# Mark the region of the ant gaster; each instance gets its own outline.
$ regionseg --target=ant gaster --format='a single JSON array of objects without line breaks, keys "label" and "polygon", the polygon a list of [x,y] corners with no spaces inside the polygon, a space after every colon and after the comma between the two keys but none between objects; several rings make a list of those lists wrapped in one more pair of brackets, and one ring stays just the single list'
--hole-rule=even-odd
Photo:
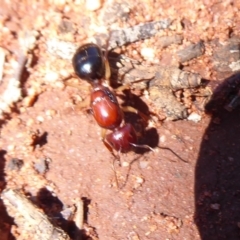
[{"label": "ant gaster", "polygon": [[[77,76],[91,84],[92,88],[90,106],[94,117],[99,126],[103,129],[102,134],[102,139],[106,147],[111,151],[114,156],[113,149],[119,152],[129,152],[133,146],[136,147],[151,148],[144,145],[137,145],[137,135],[132,125],[128,123],[122,126],[120,125],[123,121],[123,115],[122,110],[115,95],[108,86],[105,86],[105,81],[110,78],[110,68],[106,58],[98,45],[91,43],[80,46],[74,55],[72,62],[74,70]],[[124,111],[139,113],[137,110],[129,106],[124,108]],[[112,130],[112,132],[106,135],[106,130]]]}]

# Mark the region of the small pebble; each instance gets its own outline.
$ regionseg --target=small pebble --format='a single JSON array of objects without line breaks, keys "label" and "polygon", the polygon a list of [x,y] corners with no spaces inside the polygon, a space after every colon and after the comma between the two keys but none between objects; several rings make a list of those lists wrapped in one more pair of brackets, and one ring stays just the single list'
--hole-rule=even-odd
[{"label": "small pebble", "polygon": [[101,7],[101,0],[86,0],[85,5],[87,10],[91,11],[95,11]]},{"label": "small pebble", "polygon": [[50,163],[49,159],[44,159],[42,158],[38,160],[39,161],[35,163],[34,166],[35,170],[39,173],[42,174],[46,173],[49,169],[49,161]]},{"label": "small pebble", "polygon": [[162,144],[163,143],[166,141],[166,136],[165,135],[161,135],[159,140]]},{"label": "small pebble", "polygon": [[55,86],[56,87],[62,90],[66,87],[65,86],[63,82],[61,81],[56,81]]},{"label": "small pebble", "polygon": [[62,216],[65,220],[69,220],[73,215],[75,211],[75,207],[69,207],[65,209],[60,212]]},{"label": "small pebble", "polygon": [[11,171],[14,170],[18,171],[22,168],[23,164],[23,160],[15,158],[12,158],[7,164],[7,169]]},{"label": "small pebble", "polygon": [[[68,69],[67,70],[66,69],[62,69],[59,71],[59,73],[61,77],[63,77],[66,78],[69,77],[69,70]],[[68,71],[67,71],[68,70]]]},{"label": "small pebble", "polygon": [[7,150],[9,151],[13,151],[15,149],[15,145],[8,145]]},{"label": "small pebble", "polygon": [[37,92],[36,94],[30,95],[24,98],[23,101],[23,105],[26,107],[30,107],[34,105],[32,104],[34,104],[37,97]]},{"label": "small pebble", "polygon": [[39,35],[39,33],[38,32],[33,30],[34,31],[29,31],[25,34],[23,35],[25,36],[20,36],[19,39],[20,43],[22,47],[25,51],[32,50],[35,48],[36,44],[37,38]]},{"label": "small pebble", "polygon": [[56,82],[59,78],[59,74],[53,71],[49,71],[45,76],[45,80],[48,82]]},{"label": "small pebble", "polygon": [[39,122],[43,122],[44,120],[45,119],[41,116],[37,116],[37,121]]},{"label": "small pebble", "polygon": [[198,114],[193,112],[193,113],[190,114],[187,119],[190,121],[196,122],[196,123],[200,121],[201,120],[201,116]]},{"label": "small pebble", "polygon": [[45,114],[48,116],[54,116],[56,113],[56,111],[52,109],[49,109],[45,111]]},{"label": "small pebble", "polygon": [[155,56],[154,49],[146,47],[141,49],[141,54],[144,58],[144,59],[148,60],[149,59],[154,59]]},{"label": "small pebble", "polygon": [[30,127],[31,126],[34,124],[34,120],[31,118],[29,118],[26,123],[26,126]]},{"label": "small pebble", "polygon": [[139,165],[140,167],[140,168],[144,169],[145,168],[149,165],[148,161],[140,161]]},{"label": "small pebble", "polygon": [[122,167],[128,167],[129,165],[129,163],[124,161],[123,163],[122,161]]},{"label": "small pebble", "polygon": [[142,184],[144,181],[144,179],[140,177],[136,177],[136,182],[140,184]]}]

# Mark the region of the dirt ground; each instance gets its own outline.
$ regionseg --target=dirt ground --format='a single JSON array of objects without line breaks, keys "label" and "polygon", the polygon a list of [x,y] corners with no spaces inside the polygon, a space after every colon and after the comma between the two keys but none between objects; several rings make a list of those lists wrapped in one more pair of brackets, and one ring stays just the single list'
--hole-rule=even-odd
[{"label": "dirt ground", "polygon": [[[149,239],[153,240],[182,239],[191,240],[240,239],[240,138],[237,137],[240,132],[240,120],[238,92],[240,85],[240,32],[239,1],[174,1],[60,1],[14,1],[3,1],[0,11],[0,102],[1,135],[0,140],[0,192],[9,189],[18,189],[49,218],[52,223],[64,229],[72,239],[137,240]],[[89,95],[89,84],[73,76],[72,60],[68,56],[70,49],[62,47],[63,56],[49,47],[49,41],[61,41],[78,46],[91,41],[95,35],[108,34],[115,29],[127,29],[138,25],[170,18],[171,25],[158,31],[148,38],[126,43],[113,49],[116,53],[138,61],[149,70],[153,66],[163,69],[170,66],[181,70],[199,74],[202,83],[196,88],[175,90],[167,88],[168,93],[178,102],[164,108],[149,96],[147,89],[139,90],[133,87],[134,98],[127,99],[126,103],[142,110],[138,103],[144,103],[146,113],[153,112],[160,116],[152,115],[143,130],[138,144],[146,144],[152,147],[154,151],[136,150],[120,155],[121,167],[116,161],[113,169],[114,158],[101,141],[101,130],[88,109],[79,109],[78,104]],[[16,219],[20,216],[17,210],[10,211],[4,202],[0,200],[0,240],[15,239],[36,239],[33,232],[26,230],[27,221],[21,223]],[[76,205],[80,199],[84,205],[83,215],[84,223],[78,237],[76,233],[77,223],[75,210],[72,217],[63,223],[60,212]],[[188,116],[175,121],[168,120],[169,109],[173,110],[177,104],[183,106]],[[66,86],[65,79],[70,76],[77,83],[78,87]],[[188,57],[189,52],[195,53],[198,42],[205,48],[192,57]],[[138,116],[126,114],[126,121],[134,122]],[[150,80],[150,88],[158,83]],[[192,121],[189,115],[200,119]],[[166,45],[163,40],[169,40]],[[160,93],[163,87],[158,87]]]}]

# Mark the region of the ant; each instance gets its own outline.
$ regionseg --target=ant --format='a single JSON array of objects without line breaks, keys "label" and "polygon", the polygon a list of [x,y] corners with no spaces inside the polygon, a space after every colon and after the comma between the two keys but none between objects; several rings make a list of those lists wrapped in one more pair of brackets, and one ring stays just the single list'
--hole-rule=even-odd
[{"label": "ant", "polygon": [[[102,129],[102,141],[112,154],[116,157],[114,151],[126,153],[132,149],[132,147],[139,147],[146,148],[153,150],[152,148],[146,145],[137,145],[137,134],[131,123],[122,124],[123,120],[123,111],[133,112],[138,114],[144,119],[148,118],[131,106],[124,107],[120,107],[117,99],[114,93],[110,90],[109,83],[106,84],[110,77],[110,69],[108,61],[106,57],[101,50],[99,46],[93,43],[88,43],[79,47],[73,57],[72,62],[75,73],[80,78],[90,83],[92,89],[90,99],[90,105],[94,119]],[[112,132],[106,135],[106,130],[111,130]]]},{"label": "ant", "polygon": [[[106,51],[104,55],[99,46],[93,43],[88,43],[79,47],[75,53],[72,60],[73,67],[76,75],[90,84],[92,88],[90,96],[90,107],[94,118],[98,124],[102,129],[102,140],[104,144],[114,157],[113,164],[113,168],[115,175],[116,182],[118,189],[119,186],[114,165],[115,159],[119,160],[120,166],[121,164],[119,155],[115,155],[114,151],[119,152],[126,153],[132,150],[133,147],[138,148],[144,148],[154,152],[154,149],[147,145],[138,145],[138,135],[131,123],[123,123],[124,117],[122,112],[131,112],[137,114],[146,122],[148,118],[142,113],[136,109],[130,106],[122,107],[119,104],[116,96],[110,86],[110,68],[109,63],[106,57]],[[183,161],[186,162],[169,148],[165,147],[159,147],[159,148],[171,151],[172,153]],[[106,134],[107,129],[111,131],[110,133]]]}]

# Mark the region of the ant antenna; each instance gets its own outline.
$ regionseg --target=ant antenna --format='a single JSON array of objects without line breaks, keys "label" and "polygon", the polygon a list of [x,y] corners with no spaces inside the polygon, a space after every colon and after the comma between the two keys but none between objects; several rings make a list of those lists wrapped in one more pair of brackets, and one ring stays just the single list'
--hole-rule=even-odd
[{"label": "ant antenna", "polygon": [[162,147],[158,146],[159,149],[168,150],[169,151],[177,157],[177,158],[186,163],[190,163],[182,158],[170,148],[166,147]]},{"label": "ant antenna", "polygon": [[132,143],[129,143],[133,146],[139,148],[143,148],[153,151],[151,152],[155,152],[155,150],[149,146],[144,144],[145,145],[140,145]]}]

